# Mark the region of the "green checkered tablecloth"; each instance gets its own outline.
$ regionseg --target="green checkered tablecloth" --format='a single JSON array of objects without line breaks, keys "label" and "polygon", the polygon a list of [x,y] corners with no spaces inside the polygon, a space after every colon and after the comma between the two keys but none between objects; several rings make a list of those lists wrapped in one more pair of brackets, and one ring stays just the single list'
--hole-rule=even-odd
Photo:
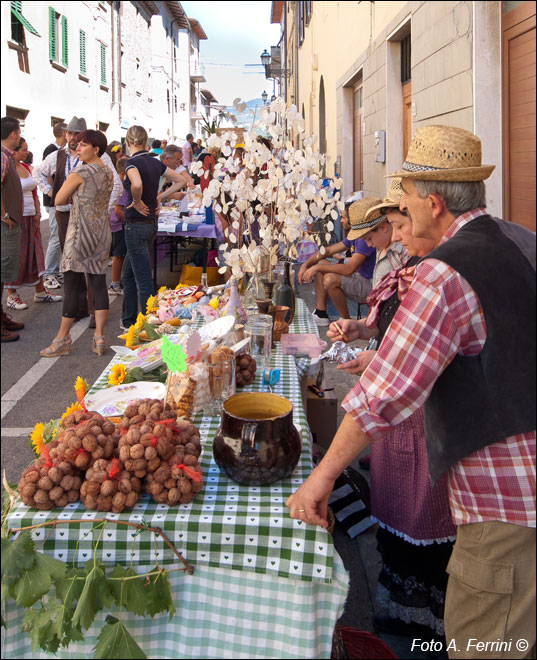
[{"label": "green checkered tablecloth", "polygon": [[[106,518],[141,523],[162,528],[180,553],[189,563],[275,574],[281,577],[295,577],[305,580],[331,581],[334,550],[331,538],[326,530],[290,518],[284,501],[307,478],[312,468],[309,432],[302,402],[299,378],[294,357],[281,355],[280,344],[273,352],[271,366],[280,368],[281,378],[272,390],[293,402],[293,420],[303,439],[303,449],[299,463],[289,478],[267,486],[251,487],[239,485],[221,473],[212,456],[212,441],[219,425],[219,418],[197,414],[192,421],[200,431],[203,450],[201,460],[204,477],[204,488],[190,504],[173,507],[155,503],[145,494],[132,510],[119,514],[107,513]],[[101,512],[87,510],[81,502],[75,502],[60,510],[38,511],[18,503],[10,513],[7,522],[10,528],[26,527],[54,519],[89,521],[33,530],[32,537],[38,542],[44,541],[43,550],[64,561],[84,563],[92,556],[92,520],[104,518]],[[110,564],[158,560],[163,565],[176,563],[176,557],[163,540],[150,533],[137,534],[135,529],[119,525],[107,525],[99,551],[99,560]],[[312,329],[303,318],[303,302],[299,298],[293,330]],[[106,386],[110,369],[118,358],[114,358],[91,389],[98,390]],[[244,390],[268,390],[261,382],[262,371],[258,370],[254,383]]]}]

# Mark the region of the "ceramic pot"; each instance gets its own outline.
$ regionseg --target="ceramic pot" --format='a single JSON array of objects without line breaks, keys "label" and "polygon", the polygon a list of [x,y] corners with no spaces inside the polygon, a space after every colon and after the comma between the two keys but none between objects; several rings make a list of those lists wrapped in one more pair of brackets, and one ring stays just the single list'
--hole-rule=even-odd
[{"label": "ceramic pot", "polygon": [[238,483],[251,486],[266,485],[288,477],[297,465],[301,452],[301,440],[300,435],[293,423],[292,411],[293,407],[290,401],[278,395],[262,392],[247,392],[234,395],[224,402],[220,425],[213,442],[213,453],[215,461],[222,472]]},{"label": "ceramic pot", "polygon": [[279,305],[275,307],[275,311],[273,329],[273,340],[276,342],[280,341],[281,335],[289,332],[289,327],[293,320],[294,316],[294,311],[290,307]]}]

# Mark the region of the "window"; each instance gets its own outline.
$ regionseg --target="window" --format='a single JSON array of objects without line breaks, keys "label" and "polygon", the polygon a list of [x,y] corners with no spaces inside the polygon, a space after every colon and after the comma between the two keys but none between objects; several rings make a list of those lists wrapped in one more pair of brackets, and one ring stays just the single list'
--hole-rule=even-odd
[{"label": "window", "polygon": [[60,16],[53,7],[49,7],[49,58],[51,62],[60,63],[60,49],[61,51],[61,63],[64,67],[68,67],[68,22],[66,16]]},{"label": "window", "polygon": [[11,1],[11,40],[17,44],[25,46],[25,41],[24,28],[36,36],[40,36],[39,34],[22,14],[22,1]]},{"label": "window", "polygon": [[312,2],[310,1],[306,1],[305,3],[304,1],[305,7],[305,15],[306,25],[309,25],[311,17],[312,7]]},{"label": "window", "polygon": [[170,92],[171,91],[167,90],[167,103],[168,113],[172,112],[171,111],[170,102]]},{"label": "window", "polygon": [[177,98],[174,94],[174,109],[177,114]]},{"label": "window", "polygon": [[86,76],[87,71],[86,66],[86,36],[84,31],[80,30],[80,75]]},{"label": "window", "polygon": [[404,39],[401,40],[401,83],[403,84],[411,80],[411,35],[407,35]]},{"label": "window", "polygon": [[106,46],[100,42],[100,53],[101,73],[101,77],[100,81],[102,87],[107,85],[106,57]]},{"label": "window", "polygon": [[98,130],[104,133],[106,133],[107,130],[109,126],[109,123],[100,122],[99,120],[98,125]]},{"label": "window", "polygon": [[299,38],[299,45],[301,45],[304,39],[305,29],[305,12],[304,1],[297,2],[298,12]]}]

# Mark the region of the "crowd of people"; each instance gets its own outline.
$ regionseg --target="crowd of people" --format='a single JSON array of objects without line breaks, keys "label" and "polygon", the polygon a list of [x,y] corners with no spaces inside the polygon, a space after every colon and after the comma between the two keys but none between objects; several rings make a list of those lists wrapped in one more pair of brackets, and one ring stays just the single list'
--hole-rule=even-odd
[{"label": "crowd of people", "polygon": [[[481,164],[481,141],[468,131],[443,125],[418,128],[402,169],[394,173],[385,197],[350,198],[341,219],[346,238],[310,255],[298,269],[298,283],[313,282],[316,300],[314,319],[333,341],[377,338],[378,348],[339,366],[357,379],[342,404],[346,414],[327,452],[306,482],[286,501],[291,516],[306,523],[328,526],[327,503],[337,477],[370,443],[371,515],[378,523],[377,542],[381,560],[377,597],[383,610],[373,619],[376,630],[442,640],[450,657],[525,657],[525,653],[490,656],[469,645],[472,639],[487,641],[527,640],[529,650],[535,641],[535,235],[517,224],[487,214],[484,182],[495,168]],[[159,203],[164,199],[181,199],[185,189],[208,185],[218,156],[213,149],[205,150],[189,133],[183,146],[150,139],[142,126],[129,127],[126,137],[127,157],[99,131],[88,130],[82,118],[54,127],[55,140],[39,165],[27,166],[28,148],[15,118],[2,118],[2,289],[8,287],[7,307],[21,310],[18,286],[35,285],[35,302],[60,302],[62,297],[48,291],[63,286],[63,312],[58,332],[41,356],[68,355],[71,349],[70,329],[75,321],[91,313],[93,351],[102,356],[110,295],[123,295],[122,328],[131,326],[153,291],[149,248],[156,235]],[[43,253],[36,185],[44,194],[51,230],[46,257]],[[2,310],[2,342],[14,341],[23,326]],[[369,306],[367,318],[350,320],[348,300]],[[222,212],[215,215],[222,242],[231,218]],[[207,176],[197,181],[188,166],[200,159]],[[331,324],[326,306],[330,297],[339,316],[338,324]],[[107,286],[106,271],[112,256],[112,282]]]},{"label": "crowd of people", "polygon": [[[54,141],[44,151],[42,161],[33,167],[27,163],[31,160],[26,140],[21,135],[18,119],[7,117],[2,118],[2,291],[7,288],[6,307],[11,310],[26,310],[29,305],[20,298],[19,289],[24,286],[35,286],[34,303],[63,301],[60,329],[50,345],[41,351],[42,358],[69,354],[71,349],[70,329],[74,323],[89,316],[89,327],[94,329],[92,348],[99,356],[105,352],[104,330],[111,296],[123,295],[122,329],[136,322],[138,310],[144,311],[148,297],[154,294],[150,262],[150,247],[156,235],[160,196],[181,199],[185,194],[182,189],[195,187],[184,161],[191,164],[204,149],[189,133],[183,146],[168,145],[166,140],[151,140],[143,127],[134,125],[127,132],[124,148],[119,140],[108,143],[102,131],[87,130],[86,119],[74,116],[68,124],[58,123],[53,126]],[[24,325],[5,312],[2,305],[2,343],[16,341]],[[37,190],[43,194],[43,205],[48,215],[50,234],[45,254],[41,233],[41,208]],[[111,282],[107,285],[107,269],[111,262]],[[63,296],[54,291],[63,287]]]}]

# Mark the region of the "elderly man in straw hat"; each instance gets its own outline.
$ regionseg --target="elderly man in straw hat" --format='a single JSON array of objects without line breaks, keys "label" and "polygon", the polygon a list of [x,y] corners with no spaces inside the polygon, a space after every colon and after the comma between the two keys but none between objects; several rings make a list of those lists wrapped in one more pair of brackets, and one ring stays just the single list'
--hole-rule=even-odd
[{"label": "elderly man in straw hat", "polygon": [[417,131],[402,170],[389,176],[402,177],[403,196],[400,209],[411,214],[414,236],[433,239],[437,245],[416,268],[414,279],[372,363],[342,403],[347,412],[327,454],[306,482],[287,501],[291,516],[309,523],[326,526],[327,502],[336,477],[370,442],[380,438],[424,402],[428,461],[432,481],[447,472],[452,516],[457,526],[457,539],[448,568],[449,580],[445,611],[445,628],[449,657],[525,657],[535,642],[535,320],[535,235],[520,226],[489,216],[485,210],[485,181],[495,167],[481,164],[481,142],[475,135],[459,128],[429,125]]}]

